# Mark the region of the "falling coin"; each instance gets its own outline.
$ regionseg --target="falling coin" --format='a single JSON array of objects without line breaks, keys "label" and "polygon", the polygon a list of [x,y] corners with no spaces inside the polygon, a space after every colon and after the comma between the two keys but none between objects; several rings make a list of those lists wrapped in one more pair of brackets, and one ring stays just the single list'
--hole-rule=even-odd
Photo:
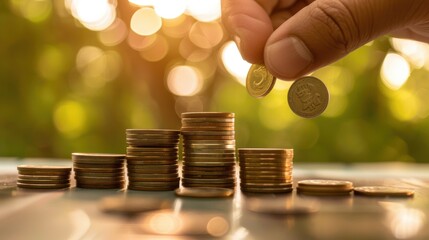
[{"label": "falling coin", "polygon": [[329,93],[327,88],[322,81],[317,78],[311,76],[307,76],[299,79],[294,82],[291,86],[288,93],[288,102],[290,107],[293,112],[299,116],[306,118],[313,118],[318,116],[323,113],[327,106],[329,101]]},{"label": "falling coin", "polygon": [[246,80],[246,86],[248,93],[252,96],[256,98],[260,98],[265,96],[271,91],[275,84],[276,80],[276,79],[273,75],[269,73],[265,66],[256,64],[254,64],[250,67]]}]

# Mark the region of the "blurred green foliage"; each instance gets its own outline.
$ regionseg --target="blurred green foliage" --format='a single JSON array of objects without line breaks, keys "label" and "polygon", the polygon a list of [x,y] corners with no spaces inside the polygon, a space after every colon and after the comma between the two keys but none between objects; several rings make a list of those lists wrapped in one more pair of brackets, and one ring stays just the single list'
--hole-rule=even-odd
[{"label": "blurred green foliage", "polygon": [[[208,67],[214,73],[205,79],[207,87],[195,97],[177,97],[170,93],[165,84],[166,68],[174,63],[186,62],[177,51],[177,39],[169,39],[170,51],[165,59],[157,62],[148,62],[141,58],[137,52],[129,47],[125,41],[114,47],[106,47],[97,39],[97,33],[80,26],[71,16],[62,16],[55,11],[57,3],[32,21],[13,10],[13,1],[0,1],[0,22],[2,27],[0,37],[0,156],[69,158],[71,152],[125,152],[125,128],[180,128],[180,123],[178,102],[197,99],[203,103],[205,111],[228,111],[236,113],[236,129],[237,147],[280,147],[295,148],[295,162],[363,162],[388,161],[429,162],[429,119],[425,113],[406,119],[398,118],[402,112],[406,113],[412,106],[409,101],[416,102],[420,112],[425,111],[429,99],[428,68],[412,66],[410,78],[400,90],[392,90],[383,85],[380,76],[380,69],[387,52],[394,51],[388,38],[382,38],[357,50],[342,60],[313,73],[325,82],[331,92],[331,102],[325,114],[315,119],[303,119],[294,115],[288,107],[286,97],[289,83],[280,83],[284,88],[276,89],[264,99],[254,99],[247,94],[246,89],[225,71],[219,58],[220,46],[213,49],[207,65],[194,64],[198,68]],[[100,64],[92,63],[79,67],[75,59],[83,46],[92,46],[91,51],[101,49],[106,63],[103,68],[94,70]],[[126,19],[126,11],[118,13]],[[103,73],[97,75],[90,71]]]}]

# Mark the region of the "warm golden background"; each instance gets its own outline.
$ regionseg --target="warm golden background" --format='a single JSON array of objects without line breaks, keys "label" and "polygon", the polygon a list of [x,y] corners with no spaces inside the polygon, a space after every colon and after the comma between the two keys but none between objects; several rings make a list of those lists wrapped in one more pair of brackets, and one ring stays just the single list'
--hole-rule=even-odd
[{"label": "warm golden background", "polygon": [[286,97],[290,82],[278,81],[273,91],[264,99],[254,99],[247,94],[244,84],[245,76],[250,65],[242,60],[234,43],[230,41],[220,21],[220,0],[2,0],[0,7],[0,156],[67,158],[74,151],[105,152],[125,152],[125,128],[180,128],[180,112],[189,111],[230,111],[236,113],[236,135],[238,147],[286,147],[295,149],[295,162],[333,161],[338,162],[394,161],[415,162],[429,162],[429,45],[421,43],[385,37],[364,46],[342,60],[313,73],[327,84],[332,99],[323,116],[311,120],[299,118],[292,113],[288,106]]}]

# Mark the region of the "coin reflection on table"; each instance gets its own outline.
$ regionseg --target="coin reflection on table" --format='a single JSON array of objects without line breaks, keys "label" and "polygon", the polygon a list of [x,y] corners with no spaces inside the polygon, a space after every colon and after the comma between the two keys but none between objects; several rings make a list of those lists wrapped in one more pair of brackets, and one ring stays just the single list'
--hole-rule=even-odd
[{"label": "coin reflection on table", "polygon": [[172,203],[171,201],[154,198],[142,197],[116,196],[112,197],[106,197],[100,200],[99,207],[102,212],[128,215],[132,215],[144,212],[164,209],[168,209],[172,207]]},{"label": "coin reflection on table", "polygon": [[299,201],[295,199],[286,199],[279,201],[280,200],[275,200],[271,198],[251,198],[247,200],[246,207],[250,211],[263,214],[276,215],[303,215],[315,213],[319,211],[319,205],[317,201],[313,201],[300,199]]},{"label": "coin reflection on table", "polygon": [[179,236],[203,236],[222,237],[230,230],[230,224],[224,216],[219,213],[209,212],[187,211],[177,212],[169,210],[162,210],[160,211],[154,211],[142,215],[137,220],[136,231],[146,234]]}]

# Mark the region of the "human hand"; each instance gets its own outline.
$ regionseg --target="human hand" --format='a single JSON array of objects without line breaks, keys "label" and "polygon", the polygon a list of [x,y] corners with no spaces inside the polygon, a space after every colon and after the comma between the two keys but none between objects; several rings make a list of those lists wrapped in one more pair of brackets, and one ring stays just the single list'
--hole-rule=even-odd
[{"label": "human hand", "polygon": [[222,0],[222,19],[227,29],[233,37],[244,59],[252,63],[264,63],[270,72],[277,77],[283,79],[294,79],[337,60],[359,47],[381,35],[388,34],[397,37],[421,41],[429,43],[429,0],[282,0]]}]

